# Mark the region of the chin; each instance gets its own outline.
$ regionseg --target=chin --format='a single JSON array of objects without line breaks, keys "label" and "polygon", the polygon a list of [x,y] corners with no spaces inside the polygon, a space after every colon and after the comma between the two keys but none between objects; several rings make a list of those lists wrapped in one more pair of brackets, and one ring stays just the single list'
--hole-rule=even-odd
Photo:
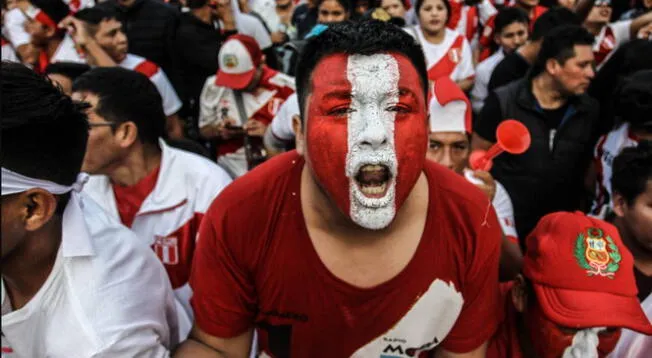
[{"label": "chin", "polygon": [[380,230],[384,229],[390,225],[394,219],[396,213],[393,205],[380,208],[371,208],[365,207],[352,210],[351,217],[354,223],[366,229],[373,230]]}]

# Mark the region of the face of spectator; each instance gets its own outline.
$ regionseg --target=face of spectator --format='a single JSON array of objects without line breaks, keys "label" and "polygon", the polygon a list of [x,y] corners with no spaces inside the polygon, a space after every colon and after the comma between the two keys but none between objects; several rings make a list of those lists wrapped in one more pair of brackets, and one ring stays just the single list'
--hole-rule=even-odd
[{"label": "face of spectator", "polygon": [[558,0],[558,5],[569,9],[572,10],[574,10],[574,5],[575,7],[576,0]]},{"label": "face of spectator", "polygon": [[511,53],[526,42],[528,37],[528,28],[527,24],[519,22],[515,22],[503,28],[502,32],[496,35],[495,39],[497,44],[503,48],[506,53]]},{"label": "face of spectator", "polygon": [[467,165],[470,153],[470,145],[468,137],[465,133],[459,132],[431,132],[429,136],[429,148],[427,154],[427,158],[436,162],[462,175],[464,170]]},{"label": "face of spectator", "polygon": [[119,63],[125,59],[128,49],[128,43],[126,35],[122,30],[122,25],[117,19],[105,19],[98,25],[98,29],[94,37],[96,42],[106,51],[113,60]]},{"label": "face of spectator", "polygon": [[275,2],[278,6],[285,7],[289,6],[291,5],[293,0],[275,0]]},{"label": "face of spectator", "polygon": [[64,93],[69,96],[72,94],[72,81],[70,78],[63,75],[62,74],[52,73],[53,74],[48,74],[47,77],[55,84],[59,85]]},{"label": "face of spectator", "polygon": [[369,8],[369,4],[368,0],[357,0],[354,11],[359,15],[363,15]]},{"label": "face of spectator", "polygon": [[575,55],[567,60],[563,65],[555,60],[548,60],[547,67],[549,72],[555,80],[559,91],[566,96],[579,95],[585,93],[589,85],[595,74],[593,67],[594,56],[590,45],[574,45],[574,51]]},{"label": "face of spectator", "polygon": [[517,0],[517,4],[521,6],[523,8],[530,9],[536,7],[538,4],[539,6],[539,0]]},{"label": "face of spectator", "polygon": [[391,16],[397,18],[405,18],[406,9],[403,4],[400,0],[382,0],[381,7]]},{"label": "face of spectator", "polygon": [[586,19],[586,23],[602,23],[604,24],[609,23],[612,13],[612,9],[610,0],[597,0],[588,15]]},{"label": "face of spectator", "polygon": [[643,5],[645,9],[651,9],[652,7],[652,0],[643,0]]},{"label": "face of spectator", "polygon": [[631,233],[630,236],[634,238],[640,246],[651,252],[652,252],[652,179],[647,181],[646,187],[645,191],[635,198],[631,205],[626,204],[621,196],[617,194],[614,197],[614,204],[618,207],[615,211],[618,216],[622,218],[625,229]]},{"label": "face of spectator", "polygon": [[438,33],[444,29],[446,25],[449,14],[443,1],[441,0],[425,0],[419,11],[419,21],[424,32],[432,34]]},{"label": "face of spectator", "polygon": [[30,40],[32,44],[38,47],[42,47],[46,46],[54,35],[56,31],[53,29],[35,20],[28,19],[25,23],[25,28],[26,32],[30,35]]},{"label": "face of spectator", "polygon": [[406,56],[395,54],[354,55],[334,54],[321,59],[314,70],[312,80],[310,93],[306,99],[306,110],[305,129],[297,133],[298,149],[306,159],[307,166],[314,179],[340,211],[358,225],[367,229],[382,229],[391,224],[421,174],[425,160],[427,144],[426,111],[425,98],[418,73]]},{"label": "face of spectator", "polygon": [[318,23],[336,23],[345,21],[348,17],[346,11],[342,5],[338,1],[334,0],[324,0],[320,5],[318,9]]}]

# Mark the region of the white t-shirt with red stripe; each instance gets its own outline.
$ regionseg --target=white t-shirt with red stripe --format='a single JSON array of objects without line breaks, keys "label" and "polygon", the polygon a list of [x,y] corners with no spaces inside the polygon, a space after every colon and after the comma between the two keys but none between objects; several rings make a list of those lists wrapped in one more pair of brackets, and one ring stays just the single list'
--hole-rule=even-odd
[{"label": "white t-shirt with red stripe", "polygon": [[3,37],[1,39],[2,43],[1,54],[2,61],[16,62],[20,62],[20,61],[12,45]]},{"label": "white t-shirt with red stripe", "polygon": [[428,76],[429,80],[435,80],[443,75],[447,75],[454,81],[460,81],[471,78],[475,75],[471,48],[465,36],[453,30],[446,28],[445,31],[444,40],[439,44],[431,44],[426,40],[419,26],[412,28],[412,31],[408,30],[409,33],[417,38],[423,49],[428,69]]},{"label": "white t-shirt with red stripe", "polygon": [[594,161],[596,169],[597,178],[596,195],[591,210],[591,214],[602,219],[607,213],[608,209],[612,207],[612,189],[611,184],[613,165],[613,160],[620,154],[623,149],[636,146],[639,142],[631,133],[628,123],[623,123],[617,128],[600,138],[594,150]]},{"label": "white t-shirt with red stripe", "polygon": [[162,98],[164,111],[167,116],[173,115],[179,111],[182,106],[182,103],[177,94],[163,70],[157,65],[143,57],[132,54],[127,54],[126,58],[118,66],[141,73],[147,76],[157,88]]},{"label": "white t-shirt with red stripe", "polygon": [[448,24],[447,23],[448,28],[455,30],[466,36],[467,40],[471,42],[475,40],[479,37],[478,31],[480,24],[486,24],[489,18],[497,14],[497,11],[493,4],[488,0],[484,0],[474,6],[465,5],[463,0],[452,0],[451,3],[452,11],[451,17]]},{"label": "white t-shirt with red stripe", "polygon": [[599,34],[595,38],[593,49],[597,71],[601,69],[601,68],[619,47],[630,40],[631,20],[627,20],[608,24],[602,28]]}]

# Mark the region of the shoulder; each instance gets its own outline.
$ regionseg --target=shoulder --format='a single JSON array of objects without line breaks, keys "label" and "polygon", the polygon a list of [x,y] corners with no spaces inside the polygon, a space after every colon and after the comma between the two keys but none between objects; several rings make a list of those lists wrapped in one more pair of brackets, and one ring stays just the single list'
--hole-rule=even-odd
[{"label": "shoulder", "polygon": [[285,90],[287,92],[286,96],[288,96],[295,91],[295,78],[288,75],[274,70],[269,69],[270,72],[267,78],[266,84],[281,90]]}]

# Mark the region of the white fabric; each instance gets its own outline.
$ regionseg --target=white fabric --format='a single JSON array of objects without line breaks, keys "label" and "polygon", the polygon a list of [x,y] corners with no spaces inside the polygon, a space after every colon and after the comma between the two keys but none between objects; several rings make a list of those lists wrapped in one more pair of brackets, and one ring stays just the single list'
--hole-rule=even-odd
[{"label": "white fabric", "polygon": [[[264,50],[272,46],[271,38],[262,22],[257,18],[251,15],[242,13],[239,8],[238,0],[231,0],[233,10],[238,33],[250,36],[254,38],[262,50]],[[221,28],[224,28],[224,23],[220,19],[219,23]]]},{"label": "white fabric", "polygon": [[[492,204],[495,210],[504,235],[513,239],[518,239],[518,235],[515,226],[513,205],[510,197],[503,185],[499,182],[495,180],[496,190]],[[473,176],[473,172],[469,169],[464,169],[464,177],[470,182],[477,185],[484,182]]]},{"label": "white fabric", "polygon": [[[164,141],[160,139],[159,144],[162,151],[162,156],[159,174],[156,184],[153,190],[144,201],[134,219],[131,229],[142,243],[149,247],[155,243],[157,237],[167,237],[171,234],[176,232],[197,214],[204,214],[213,200],[231,181],[229,175],[217,165],[198,155],[168,146]],[[109,178],[103,175],[92,175],[84,191],[104,208],[113,219],[120,221],[119,213],[113,190]],[[175,289],[177,304],[183,308],[178,310],[180,324],[179,329],[181,339],[185,339],[190,331],[192,320],[192,310],[189,303],[189,299],[191,295],[190,287],[186,285]]]},{"label": "white fabric", "polygon": [[[162,68],[158,67],[158,71],[149,77],[151,81],[156,87],[162,98],[164,112],[167,117],[178,112],[182,108],[182,103],[176,92]],[[121,67],[132,70],[148,60],[140,56],[128,53],[124,60],[118,65]]]},{"label": "white fabric", "polygon": [[462,100],[454,100],[443,106],[437,101],[437,99],[433,93],[429,106],[429,110],[430,132],[461,132],[465,133],[470,132],[466,127],[465,122],[465,115],[467,108],[466,103]]},{"label": "white fabric", "polygon": [[53,56],[50,59],[50,63],[63,62],[83,63],[87,63],[86,59],[80,56],[80,54],[78,53],[73,40],[70,36],[66,34],[63,40],[60,44]]},{"label": "white fabric", "polygon": [[[606,63],[619,47],[630,40],[632,19],[611,23],[603,27],[600,32],[595,38],[593,48],[594,53],[600,50],[602,43],[612,50],[610,52],[605,58],[595,69],[600,70],[605,63]],[[614,42],[611,42],[609,39],[605,38],[607,27],[611,28],[614,36]]]},{"label": "white fabric", "polygon": [[[637,332],[626,329],[623,329],[620,338],[616,347],[608,357],[609,358],[648,358],[652,356],[652,336],[648,336]],[[652,323],[652,293],[642,303],[642,307],[648,319]]]},{"label": "white fabric", "polygon": [[[446,28],[443,42],[439,44],[432,44],[426,41],[424,37],[421,29],[417,26],[414,31],[423,49],[428,69],[429,69],[438,63],[444,56],[448,55],[451,46],[459,35],[456,31]],[[461,58],[455,68],[449,77],[454,81],[461,81],[472,77],[475,73],[473,65],[472,51],[468,42],[465,37],[462,45]]]},{"label": "white fabric", "polygon": [[268,29],[272,32],[280,31],[285,32],[281,24],[280,18],[276,12],[276,4],[274,0],[259,0],[252,3],[252,10],[259,15],[264,20],[266,24]]},{"label": "white fabric", "polygon": [[228,39],[221,47],[218,55],[219,67],[221,71],[227,74],[242,74],[254,70],[255,68],[251,55],[243,43],[236,39]]},{"label": "white fabric", "polygon": [[286,99],[286,100],[280,107],[276,115],[273,119],[270,125],[270,129],[275,137],[281,140],[288,141],[294,140],[295,135],[292,126],[293,117],[299,115],[300,113],[297,94],[295,93]]},{"label": "white fabric", "polygon": [[4,33],[6,36],[8,41],[16,48],[30,43],[31,37],[27,32],[24,25],[27,20],[27,18],[23,12],[18,8],[15,8],[5,13],[4,20]]},{"label": "white fabric", "polygon": [[476,69],[476,75],[473,89],[470,94],[470,99],[474,113],[479,114],[483,107],[485,99],[488,95],[488,84],[495,68],[505,57],[503,50],[500,49],[479,64]]},{"label": "white fabric", "polygon": [[2,281],[2,358],[28,358],[39,357],[66,358],[107,357],[169,357],[169,350],[178,342],[176,316],[172,292],[163,268],[149,249],[138,242],[135,236],[116,221],[110,220],[98,205],[81,193],[78,209],[82,212],[75,213],[75,202],[69,202],[63,216],[62,241],[54,266],[46,281],[33,298],[21,309],[9,312],[5,309],[11,306]]},{"label": "white fabric", "polygon": [[2,61],[16,62],[20,62],[20,60],[16,54],[15,50],[14,49],[10,43],[9,43],[2,45],[1,53],[1,57]]}]

